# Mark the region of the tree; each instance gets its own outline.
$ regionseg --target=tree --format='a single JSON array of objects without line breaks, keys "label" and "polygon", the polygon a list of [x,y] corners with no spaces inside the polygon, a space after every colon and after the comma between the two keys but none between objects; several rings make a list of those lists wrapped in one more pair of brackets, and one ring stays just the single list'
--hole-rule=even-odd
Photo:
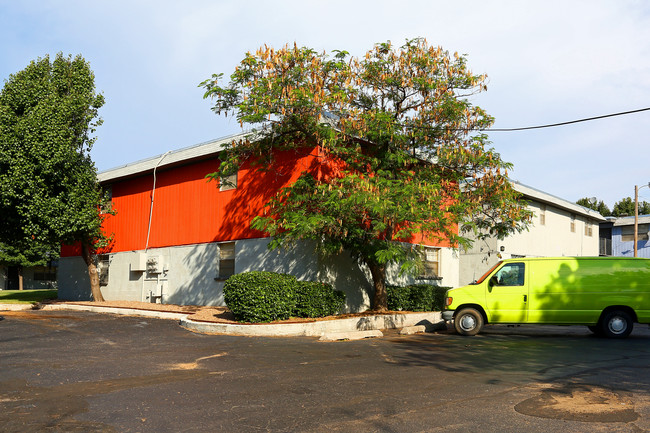
[{"label": "tree", "polygon": [[[635,203],[633,199],[629,197],[627,197],[615,203],[612,212],[612,216],[618,217],[623,216],[633,216],[635,213]],[[643,201],[638,203],[638,215],[646,215],[650,214],[650,203]]]},{"label": "tree", "polygon": [[348,250],[352,258],[369,269],[374,285],[373,309],[386,309],[386,266],[391,263],[400,263],[402,271],[416,271],[421,265],[419,249],[407,248],[400,241],[414,240],[420,234],[431,240],[448,240],[455,245],[468,245],[467,233],[472,230],[481,236],[495,235],[501,237],[524,227],[530,215],[507,179],[507,170],[511,167],[488,144],[486,133],[475,132],[490,126],[494,120],[480,108],[472,105],[468,98],[486,88],[486,76],[471,74],[466,65],[466,58],[428,45],[424,39],[414,39],[397,48],[389,42],[378,44],[362,58],[351,57],[346,51],[335,51],[330,55],[295,45],[275,50],[265,46],[253,54],[247,53],[224,87],[220,85],[224,74],[217,74],[202,83],[206,98],[213,97],[215,113],[236,116],[241,125],[254,128],[251,138],[232,143],[213,178],[230,175],[246,161],[258,161],[257,170],[264,170],[272,161],[276,150],[317,148],[322,166],[329,167],[329,175],[321,176],[311,172],[304,172],[295,183],[285,188],[267,204],[267,214],[253,220],[252,226],[272,235],[271,249],[305,239],[316,241],[320,251],[330,255]]},{"label": "tree", "polygon": [[611,212],[607,206],[603,201],[592,201],[594,200],[586,197],[579,200],[575,203],[582,206],[596,211],[600,213],[602,217],[610,216]]},{"label": "tree", "polygon": [[103,96],[95,92],[94,75],[86,61],[80,56],[73,58],[59,53],[51,63],[48,56],[31,62],[25,69],[8,77],[0,94],[0,216],[0,260],[8,264],[28,267],[59,256],[61,243],[81,243],[83,257],[88,267],[93,299],[103,300],[92,255],[97,247],[107,242],[101,231],[102,216],[99,211],[105,202],[97,181],[96,170],[89,154],[95,139],[92,135],[101,123],[97,112],[104,102]]}]

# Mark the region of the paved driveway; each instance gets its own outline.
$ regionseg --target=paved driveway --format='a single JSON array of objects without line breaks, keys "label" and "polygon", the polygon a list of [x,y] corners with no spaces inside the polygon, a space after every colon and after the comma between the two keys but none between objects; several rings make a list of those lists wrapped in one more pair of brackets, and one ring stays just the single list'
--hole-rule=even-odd
[{"label": "paved driveway", "polygon": [[467,338],[448,333],[401,336],[391,332],[381,339],[328,343],[319,342],[314,338],[259,338],[193,334],[181,328],[174,321],[73,312],[28,311],[1,314],[0,327],[0,432],[202,432],[206,431],[229,432],[369,432],[469,432],[627,432],[650,431],[650,331],[640,326],[624,341],[597,339],[583,327],[495,327],[476,337]]}]

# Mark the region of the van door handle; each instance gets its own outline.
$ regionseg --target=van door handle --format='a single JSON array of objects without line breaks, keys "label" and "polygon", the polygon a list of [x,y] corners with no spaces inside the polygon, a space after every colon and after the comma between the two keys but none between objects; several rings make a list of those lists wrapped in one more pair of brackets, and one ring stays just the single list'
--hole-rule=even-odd
[{"label": "van door handle", "polygon": [[527,301],[527,295],[523,295],[523,300],[525,304]]}]

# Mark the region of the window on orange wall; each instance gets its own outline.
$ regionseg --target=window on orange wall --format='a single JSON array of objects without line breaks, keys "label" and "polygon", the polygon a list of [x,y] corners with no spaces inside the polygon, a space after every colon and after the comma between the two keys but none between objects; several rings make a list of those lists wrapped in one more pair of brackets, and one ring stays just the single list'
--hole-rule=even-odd
[{"label": "window on orange wall", "polygon": [[237,188],[237,182],[238,180],[237,173],[231,175],[220,178],[220,191],[225,191],[232,190]]}]

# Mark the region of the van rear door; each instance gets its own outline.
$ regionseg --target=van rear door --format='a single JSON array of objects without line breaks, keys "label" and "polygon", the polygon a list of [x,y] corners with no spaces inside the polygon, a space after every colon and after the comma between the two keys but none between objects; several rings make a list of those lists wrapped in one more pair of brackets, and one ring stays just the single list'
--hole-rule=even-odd
[{"label": "van rear door", "polygon": [[487,283],[486,290],[486,300],[487,312],[491,323],[523,323],[527,321],[528,289],[528,279],[526,262],[507,262],[492,275]]}]

